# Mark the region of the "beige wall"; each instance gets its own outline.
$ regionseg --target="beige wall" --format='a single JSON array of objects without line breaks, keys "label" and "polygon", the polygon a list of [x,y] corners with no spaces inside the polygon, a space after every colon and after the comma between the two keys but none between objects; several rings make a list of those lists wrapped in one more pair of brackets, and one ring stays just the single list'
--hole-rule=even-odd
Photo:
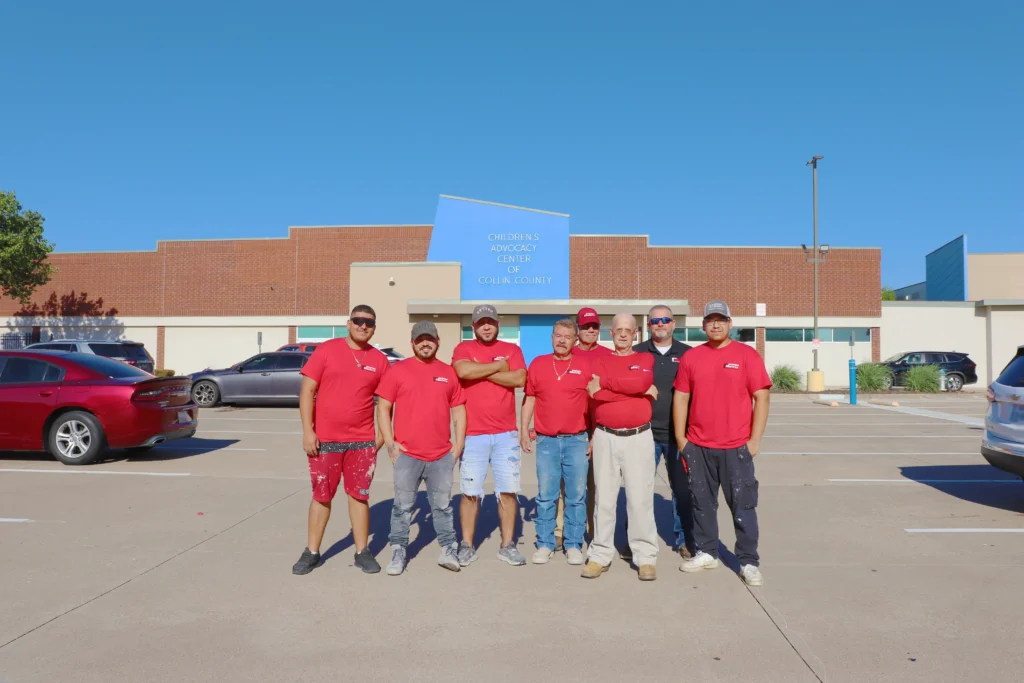
[{"label": "beige wall", "polygon": [[408,300],[458,300],[461,295],[461,266],[456,263],[434,263],[396,264],[382,263],[378,264],[352,264],[350,279],[350,307],[362,303],[370,304],[377,313],[378,327],[372,340],[375,345],[394,348],[403,355],[411,356],[410,337],[412,325],[420,319],[428,319],[437,324],[441,343],[437,358],[450,362],[452,349],[461,339],[461,328],[458,315],[444,316],[410,316],[407,311]]},{"label": "beige wall", "polygon": [[1024,253],[996,253],[994,254],[968,254],[968,300],[975,301],[986,299],[1024,299]]},{"label": "beige wall", "polygon": [[[806,382],[806,372],[813,368],[812,342],[765,342],[765,364],[769,372],[777,365],[789,365],[797,369],[802,382]],[[824,343],[820,345],[818,367],[824,372],[825,386],[829,389],[849,389],[849,370],[850,348],[848,343]],[[854,347],[854,357],[858,364],[871,362],[871,342],[857,342]]]},{"label": "beige wall", "polygon": [[[165,327],[164,367],[180,374],[187,374],[208,368],[217,369],[229,367],[262,351],[274,351],[288,343],[288,326],[266,326],[245,327]],[[263,332],[262,348],[257,345],[258,332]],[[155,356],[155,344],[150,353]]]}]

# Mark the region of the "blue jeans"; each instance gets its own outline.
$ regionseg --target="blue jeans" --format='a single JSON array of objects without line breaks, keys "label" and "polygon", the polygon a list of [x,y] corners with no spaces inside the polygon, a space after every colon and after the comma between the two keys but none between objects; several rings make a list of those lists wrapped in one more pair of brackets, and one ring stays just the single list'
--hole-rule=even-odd
[{"label": "blue jeans", "polygon": [[663,455],[666,460],[666,469],[672,493],[672,502],[674,522],[675,544],[674,550],[678,550],[686,544],[688,535],[693,540],[693,513],[689,476],[676,445],[655,442],[655,451],[656,467],[660,462]]},{"label": "blue jeans", "polygon": [[571,548],[582,549],[587,513],[587,482],[589,467],[587,433],[573,436],[551,437],[537,434],[536,451],[538,490],[536,500],[537,510],[535,522],[538,548],[544,547],[554,550],[556,544],[554,535],[557,503],[563,479],[565,488],[565,501],[563,543],[566,550]]}]

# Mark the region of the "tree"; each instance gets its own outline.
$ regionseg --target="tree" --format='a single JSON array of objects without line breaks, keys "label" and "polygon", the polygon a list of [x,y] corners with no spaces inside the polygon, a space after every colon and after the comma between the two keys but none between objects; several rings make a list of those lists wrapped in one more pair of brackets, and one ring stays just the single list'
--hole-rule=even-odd
[{"label": "tree", "polygon": [[47,260],[54,246],[43,237],[44,216],[32,211],[23,211],[13,192],[0,191],[0,294],[10,297],[26,305],[35,289],[49,282],[54,270]]},{"label": "tree", "polygon": [[883,286],[881,293],[881,301],[896,301],[896,296],[895,291],[889,287]]}]

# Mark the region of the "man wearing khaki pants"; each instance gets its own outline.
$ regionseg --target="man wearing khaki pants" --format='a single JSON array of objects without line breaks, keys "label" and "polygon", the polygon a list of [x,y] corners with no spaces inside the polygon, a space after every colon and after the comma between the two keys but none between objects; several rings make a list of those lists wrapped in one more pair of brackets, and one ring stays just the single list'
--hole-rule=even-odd
[{"label": "man wearing khaki pants", "polygon": [[655,471],[654,442],[651,430],[652,400],[659,394],[654,384],[654,360],[651,354],[634,352],[632,346],[636,333],[636,321],[630,313],[620,313],[613,319],[612,333],[615,349],[613,354],[592,361],[593,377],[588,387],[594,406],[593,414],[596,427],[594,434],[592,467],[596,486],[595,538],[588,549],[588,562],[580,576],[594,579],[609,569],[613,558],[616,511],[620,477],[625,483],[627,512],[629,519],[628,540],[640,581],[655,581],[658,544],[653,505]]}]

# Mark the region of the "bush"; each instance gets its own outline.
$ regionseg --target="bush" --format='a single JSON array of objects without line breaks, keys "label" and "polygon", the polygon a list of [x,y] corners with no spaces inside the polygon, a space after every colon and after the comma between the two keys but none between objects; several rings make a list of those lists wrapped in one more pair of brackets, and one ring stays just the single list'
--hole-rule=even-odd
[{"label": "bush", "polygon": [[885,366],[877,363],[866,363],[857,366],[856,371],[856,380],[858,389],[870,392],[882,391],[886,389],[887,381],[891,383],[892,375],[891,371]]},{"label": "bush", "polygon": [[920,392],[940,392],[940,368],[936,365],[925,365],[910,368],[904,376],[903,380],[903,384],[908,390]]},{"label": "bush", "polygon": [[158,377],[175,377],[175,371],[168,369],[157,369],[154,374]]},{"label": "bush", "polygon": [[798,371],[792,365],[777,365],[772,369],[770,378],[773,384],[772,391],[790,392],[800,391],[802,384],[801,379]]}]

